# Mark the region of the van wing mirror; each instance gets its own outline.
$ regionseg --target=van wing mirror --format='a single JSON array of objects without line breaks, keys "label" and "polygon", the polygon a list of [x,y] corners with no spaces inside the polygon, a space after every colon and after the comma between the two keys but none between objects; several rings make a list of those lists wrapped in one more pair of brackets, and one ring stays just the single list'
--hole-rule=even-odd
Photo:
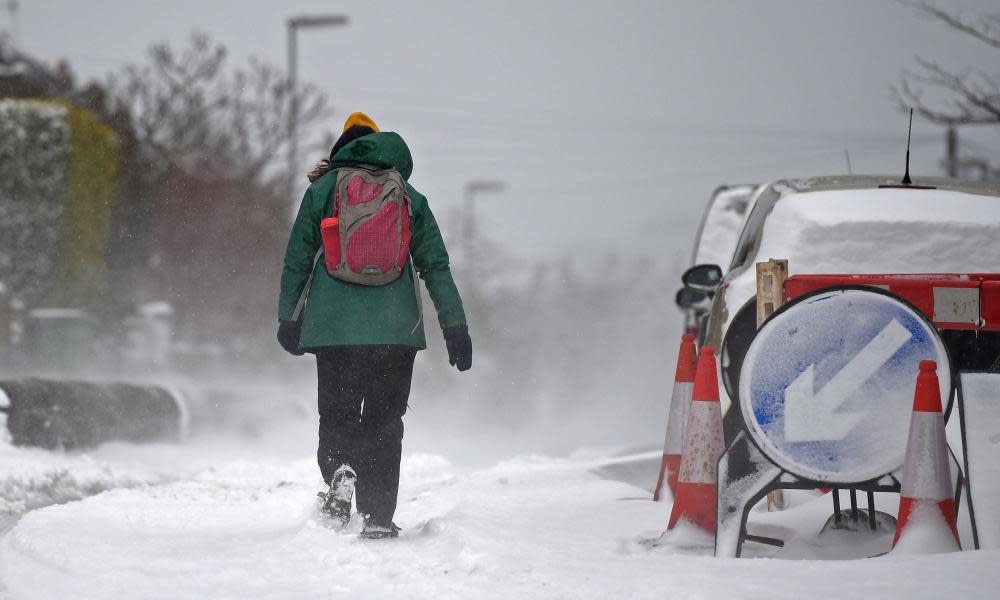
[{"label": "van wing mirror", "polygon": [[713,292],[722,280],[723,274],[721,267],[714,264],[702,264],[693,266],[686,270],[682,276],[682,281],[685,287],[705,292]]},{"label": "van wing mirror", "polygon": [[708,294],[704,291],[688,287],[682,287],[677,292],[675,298],[675,302],[677,306],[683,309],[693,308],[707,299]]}]

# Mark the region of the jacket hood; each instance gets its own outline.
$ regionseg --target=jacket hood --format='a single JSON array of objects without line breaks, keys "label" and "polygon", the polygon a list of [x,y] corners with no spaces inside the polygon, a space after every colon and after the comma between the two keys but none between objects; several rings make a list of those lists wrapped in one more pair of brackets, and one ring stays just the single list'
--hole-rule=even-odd
[{"label": "jacket hood", "polygon": [[410,152],[404,140],[396,132],[381,132],[364,136],[349,143],[337,152],[330,164],[331,169],[362,164],[385,168],[394,167],[402,176],[407,181],[413,171],[413,164]]}]

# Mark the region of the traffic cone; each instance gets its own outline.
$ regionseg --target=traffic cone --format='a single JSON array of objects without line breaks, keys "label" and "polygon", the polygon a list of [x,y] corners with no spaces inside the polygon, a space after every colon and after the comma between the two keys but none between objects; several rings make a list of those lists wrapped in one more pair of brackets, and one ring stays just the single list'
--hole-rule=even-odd
[{"label": "traffic cone", "polygon": [[[905,551],[925,552],[960,551],[955,505],[951,484],[949,454],[945,434],[945,426],[935,361],[925,360],[920,363],[920,371],[917,379],[905,461],[902,475],[899,510],[893,548],[908,535],[907,526],[912,529],[920,523],[919,548],[908,545]],[[945,531],[944,524],[950,532],[950,537]]]},{"label": "traffic cone", "polygon": [[664,442],[660,470],[653,497],[654,501],[659,501],[665,479],[673,497],[676,497],[678,472],[680,467],[683,445],[683,438],[689,406],[691,401],[695,378],[697,361],[695,345],[695,334],[685,333],[682,338],[679,350]]},{"label": "traffic cone", "polygon": [[724,450],[721,408],[719,401],[718,377],[713,347],[705,345],[701,350],[698,362],[692,398],[689,408],[684,438],[683,456],[680,467],[676,494],[667,529],[671,529],[682,519],[710,532],[716,531],[717,463]]}]

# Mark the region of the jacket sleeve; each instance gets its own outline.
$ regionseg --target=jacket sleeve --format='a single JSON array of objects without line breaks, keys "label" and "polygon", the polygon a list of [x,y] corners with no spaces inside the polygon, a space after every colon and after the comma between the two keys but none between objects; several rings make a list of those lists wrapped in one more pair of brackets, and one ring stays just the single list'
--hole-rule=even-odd
[{"label": "jacket sleeve", "polygon": [[284,264],[281,277],[278,310],[278,320],[291,320],[296,306],[311,273],[316,253],[321,244],[319,225],[322,215],[322,204],[315,201],[313,190],[311,188],[306,191],[290,234],[284,258]]},{"label": "jacket sleeve", "polygon": [[410,252],[414,265],[420,277],[424,282],[436,309],[439,323],[442,329],[467,323],[462,301],[450,271],[449,257],[439,228],[425,198],[411,187],[407,185],[411,198],[411,208],[412,212]]}]

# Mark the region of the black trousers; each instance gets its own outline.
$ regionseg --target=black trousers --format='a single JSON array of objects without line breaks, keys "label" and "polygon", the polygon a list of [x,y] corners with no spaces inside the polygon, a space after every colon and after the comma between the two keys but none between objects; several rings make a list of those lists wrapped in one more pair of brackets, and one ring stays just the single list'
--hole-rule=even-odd
[{"label": "black trousers", "polygon": [[355,496],[359,513],[371,515],[376,523],[389,524],[396,509],[399,482],[402,441],[404,430],[402,418],[406,410],[416,349],[404,346],[380,345],[329,347],[316,349],[318,380],[319,438],[317,458],[323,479],[328,485],[337,467],[348,463],[358,474]]}]

